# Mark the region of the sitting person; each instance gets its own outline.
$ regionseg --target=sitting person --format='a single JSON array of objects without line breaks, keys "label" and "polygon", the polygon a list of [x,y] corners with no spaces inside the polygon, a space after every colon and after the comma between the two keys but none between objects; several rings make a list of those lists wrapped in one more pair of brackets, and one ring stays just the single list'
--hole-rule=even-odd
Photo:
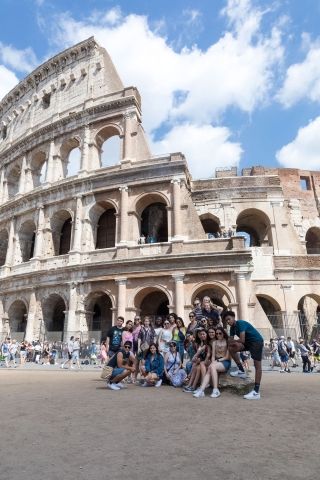
[{"label": "sitting person", "polygon": [[206,331],[204,329],[200,330],[197,330],[196,333],[195,341],[197,345],[197,351],[192,360],[192,367],[189,382],[183,390],[185,393],[194,392],[198,385],[200,381],[201,377],[201,363],[206,361],[210,350],[210,346],[208,344],[208,336]]},{"label": "sitting person", "polygon": [[176,342],[170,342],[170,349],[168,353],[166,353],[164,363],[164,375],[169,384],[175,387],[180,387],[182,386],[187,375],[185,371],[182,367],[182,363],[180,355],[177,350],[177,346]]},{"label": "sitting person", "polygon": [[160,387],[162,383],[162,378],[164,371],[164,360],[162,356],[159,352],[157,345],[153,342],[149,347],[148,351],[147,351],[144,364],[141,368],[141,374],[144,378],[144,382],[141,386],[151,386]]},{"label": "sitting person", "polygon": [[186,365],[186,371],[188,376],[190,375],[192,367],[192,360],[197,351],[197,346],[194,339],[194,334],[190,332],[188,333],[187,331],[186,338],[184,345],[185,351],[187,352],[188,358]]},{"label": "sitting person", "polygon": [[126,341],[123,348],[121,348],[117,354],[112,356],[108,362],[108,366],[112,367],[113,371],[107,387],[113,390],[119,390],[125,386],[121,382],[127,377],[135,372],[136,368],[136,360],[132,352],[132,342]]},{"label": "sitting person", "polygon": [[227,372],[230,368],[231,364],[231,358],[228,349],[228,336],[226,332],[221,326],[216,329],[216,341],[212,342],[212,350],[211,363],[206,374],[203,379],[201,385],[197,391],[193,394],[195,398],[201,398],[205,396],[204,391],[207,386],[211,381],[213,386],[213,390],[211,396],[212,398],[216,398],[220,396],[220,392],[218,388],[218,374]]}]

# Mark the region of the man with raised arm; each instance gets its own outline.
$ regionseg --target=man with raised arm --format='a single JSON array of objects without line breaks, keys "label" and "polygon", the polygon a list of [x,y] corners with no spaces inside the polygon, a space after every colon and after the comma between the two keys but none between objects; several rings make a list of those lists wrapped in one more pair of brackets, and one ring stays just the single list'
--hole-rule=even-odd
[{"label": "man with raised arm", "polygon": [[[230,373],[231,376],[245,378],[246,374],[239,358],[239,352],[244,351],[249,351],[254,362],[255,370],[255,385],[253,390],[244,396],[245,399],[250,400],[256,400],[260,399],[260,386],[262,374],[262,365],[261,365],[264,342],[263,338],[259,332],[248,322],[244,320],[240,320],[236,321],[234,312],[230,311],[226,311],[223,315],[223,319],[227,322],[230,327],[230,335],[228,344],[228,348],[231,356],[237,365],[238,370]],[[234,340],[234,336],[238,336],[238,340]]]}]

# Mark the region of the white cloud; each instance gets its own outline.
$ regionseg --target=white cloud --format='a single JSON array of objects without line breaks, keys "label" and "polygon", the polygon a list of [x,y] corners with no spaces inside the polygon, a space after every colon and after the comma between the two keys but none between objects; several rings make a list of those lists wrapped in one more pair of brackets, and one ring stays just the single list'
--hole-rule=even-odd
[{"label": "white cloud", "polygon": [[29,72],[35,68],[38,64],[38,61],[32,49],[28,48],[21,50],[17,49],[10,45],[6,45],[0,42],[0,59],[4,64],[13,69],[20,72]]},{"label": "white cloud", "polygon": [[[223,12],[230,23],[230,29],[205,51],[195,46],[191,49],[183,48],[176,52],[159,31],[152,31],[147,17],[136,15],[121,16],[121,12],[117,9],[115,17],[113,9],[100,14],[99,20],[93,21],[93,17],[80,22],[66,14],[51,19],[52,41],[60,48],[64,48],[93,35],[99,43],[107,49],[125,85],[137,86],[142,96],[143,120],[146,131],[151,135],[165,123],[175,130],[178,123],[198,125],[218,124],[228,108],[233,107],[249,113],[268,100],[273,84],[274,69],[282,57],[281,33],[277,27],[271,28],[270,33],[262,34],[260,26],[263,13],[253,8],[250,0],[229,0],[227,7]],[[184,152],[188,146],[185,134],[178,149]],[[187,17],[196,21],[199,17],[196,11]],[[184,95],[177,100],[176,92],[184,92]],[[206,171],[207,164],[203,164],[202,176]],[[109,25],[112,17],[116,23]]]},{"label": "white cloud", "polygon": [[13,72],[8,69],[4,66],[0,64],[0,100],[17,84],[19,80],[18,79]]},{"label": "white cloud", "polygon": [[241,159],[242,150],[239,143],[233,143],[229,140],[231,133],[229,129],[225,127],[215,127],[208,125],[180,124],[173,127],[161,141],[151,143],[153,152],[157,154],[181,151],[181,145],[183,145],[182,153],[186,156],[190,170],[194,178],[206,178],[213,175],[216,167],[221,167],[233,165],[237,165]]},{"label": "white cloud", "polygon": [[[279,93],[278,96],[279,101],[286,107],[290,107],[299,101],[306,98],[312,101],[320,102],[320,49],[319,45],[312,45],[309,50],[303,62],[294,64],[288,68],[284,84]],[[303,40],[304,44],[308,39],[304,35]]]},{"label": "white cloud", "polygon": [[286,167],[309,169],[319,169],[320,159],[320,116],[311,121],[307,126],[299,128],[296,138],[290,143],[281,148],[276,154],[276,157],[280,164]]}]

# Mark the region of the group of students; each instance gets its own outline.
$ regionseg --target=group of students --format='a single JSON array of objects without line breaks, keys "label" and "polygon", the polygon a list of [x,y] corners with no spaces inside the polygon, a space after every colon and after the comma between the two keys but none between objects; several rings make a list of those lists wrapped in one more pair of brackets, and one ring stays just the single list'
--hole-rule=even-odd
[{"label": "group of students", "polygon": [[[116,325],[111,328],[103,345],[106,370],[113,372],[108,376],[107,387],[112,390],[119,390],[124,388],[124,381],[138,384],[144,387],[159,387],[164,383],[177,387],[182,387],[184,392],[193,394],[195,398],[205,397],[205,389],[211,385],[212,389],[211,397],[216,398],[220,396],[218,375],[229,371],[232,358],[237,366],[237,371],[229,372],[231,376],[246,378],[246,373],[239,352],[250,352],[255,368],[255,383],[253,391],[243,397],[247,399],[260,399],[260,385],[262,372],[261,365],[263,347],[264,343],[261,335],[251,324],[243,320],[236,321],[234,312],[230,311],[221,312],[211,301],[208,296],[202,303],[196,299],[194,309],[189,315],[190,322],[187,329],[182,319],[172,312],[163,322],[161,318],[156,318],[153,327],[150,316],[145,316],[142,323],[139,316],[132,321],[127,321],[123,329],[124,317],[117,317]],[[230,337],[223,325],[230,325]],[[185,351],[188,357],[186,364],[184,361]],[[140,382],[136,381],[140,374]],[[233,336],[239,337],[236,341]]]}]

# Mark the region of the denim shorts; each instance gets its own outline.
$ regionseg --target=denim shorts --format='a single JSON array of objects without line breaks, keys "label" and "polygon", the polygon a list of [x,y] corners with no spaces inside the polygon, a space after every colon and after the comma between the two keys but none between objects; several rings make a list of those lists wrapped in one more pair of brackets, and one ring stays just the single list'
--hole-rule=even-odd
[{"label": "denim shorts", "polygon": [[111,378],[115,378],[117,376],[122,374],[126,369],[124,368],[115,367],[113,370]]},{"label": "denim shorts", "polygon": [[228,372],[229,368],[230,370],[231,365],[231,361],[229,360],[224,360],[220,363],[222,363],[224,367],[226,372]]},{"label": "denim shorts", "polygon": [[75,360],[79,360],[79,352],[80,351],[76,350],[72,353],[72,359]]}]

